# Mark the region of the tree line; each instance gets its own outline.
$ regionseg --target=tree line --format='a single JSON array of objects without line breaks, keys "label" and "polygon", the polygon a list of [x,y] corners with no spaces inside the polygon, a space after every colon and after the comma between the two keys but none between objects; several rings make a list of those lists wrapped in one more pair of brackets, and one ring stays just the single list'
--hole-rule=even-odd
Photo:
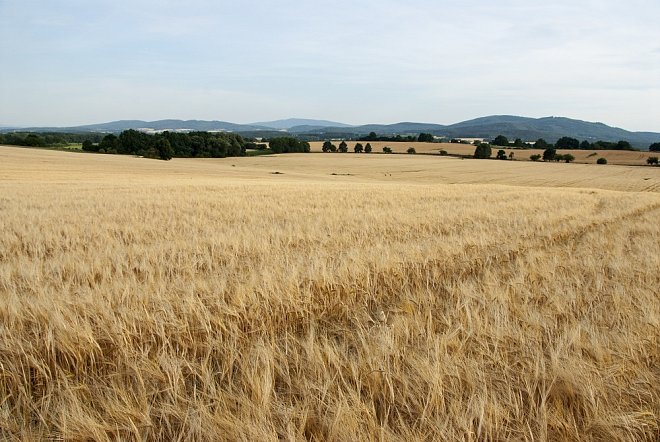
[{"label": "tree line", "polygon": [[166,132],[152,135],[131,129],[121,132],[118,136],[114,134],[106,134],[99,143],[95,144],[88,140],[83,143],[83,150],[91,152],[132,155],[168,160],[174,157],[208,157],[221,158],[231,156],[241,156],[245,154],[245,142],[240,135],[231,133],[192,132],[188,133]]},{"label": "tree line", "polygon": [[412,135],[404,136],[398,135],[390,136],[378,135],[373,131],[368,134],[369,135],[358,137],[358,141],[364,141],[368,142],[373,141],[396,142],[434,142],[435,138],[432,134],[428,133],[421,133],[418,135]]},{"label": "tree line", "polygon": [[[561,137],[554,145],[541,138],[537,140],[533,144],[524,142],[518,137],[511,143],[506,136],[498,135],[490,144],[501,147],[535,148],[544,150],[549,148],[562,149],[585,150],[638,150],[631,145],[628,141],[622,140],[615,142],[601,141],[590,142],[587,140],[580,141],[572,137]],[[660,151],[660,143],[654,143],[649,146],[649,151]]]},{"label": "tree line", "polygon": [[64,147],[76,143],[82,143],[86,140],[90,140],[95,143],[99,143],[104,134],[76,133],[69,133],[47,132],[42,133],[22,132],[10,132],[8,133],[0,133],[0,144],[31,147]]}]

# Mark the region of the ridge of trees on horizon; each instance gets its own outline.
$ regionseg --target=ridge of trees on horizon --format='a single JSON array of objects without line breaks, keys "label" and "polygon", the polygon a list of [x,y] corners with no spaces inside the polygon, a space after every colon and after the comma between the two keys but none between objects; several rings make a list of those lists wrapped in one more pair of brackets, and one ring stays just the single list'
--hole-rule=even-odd
[{"label": "ridge of trees on horizon", "polygon": [[[505,135],[499,135],[489,143],[494,146],[505,147],[530,148],[541,149],[545,150],[552,147],[556,149],[589,150],[622,150],[635,151],[640,150],[633,147],[630,142],[623,140],[616,142],[611,142],[599,140],[592,143],[587,140],[580,141],[576,138],[564,136],[558,139],[556,143],[552,144],[541,138],[532,144],[523,141],[518,137],[511,143]],[[649,146],[649,151],[660,151],[660,143],[654,143]]]}]

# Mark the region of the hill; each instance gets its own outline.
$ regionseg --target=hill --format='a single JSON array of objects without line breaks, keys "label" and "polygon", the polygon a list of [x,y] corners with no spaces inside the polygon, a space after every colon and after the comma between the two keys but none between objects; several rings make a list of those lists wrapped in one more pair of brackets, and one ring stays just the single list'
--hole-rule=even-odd
[{"label": "hill", "polygon": [[350,125],[343,123],[325,120],[304,119],[298,118],[291,118],[265,122],[260,122],[248,124],[251,126],[267,127],[267,128],[280,130],[284,129],[287,130],[291,130],[292,128],[299,127],[317,129],[328,127],[352,127]]},{"label": "hill", "polygon": [[[290,119],[248,124],[239,124],[222,121],[184,120],[160,120],[151,122],[139,120],[123,120],[106,123],[62,128],[46,127],[20,129],[25,131],[72,132],[118,132],[128,129],[177,130],[212,131],[231,131],[254,137],[271,137],[286,133],[313,140],[329,138],[355,138],[374,132],[379,135],[414,135],[424,132],[439,136],[451,138],[477,138],[492,139],[501,134],[512,140],[518,138],[528,141],[533,141],[541,137],[552,143],[565,136],[593,142],[599,140],[614,142],[621,140],[629,141],[633,146],[646,150],[650,144],[660,141],[660,133],[648,132],[634,132],[597,122],[591,122],[561,117],[532,118],[507,115],[497,115],[478,118],[449,125],[443,125],[430,123],[404,122],[392,124],[371,124],[356,126],[324,120]],[[1,132],[11,129],[0,128]]]}]

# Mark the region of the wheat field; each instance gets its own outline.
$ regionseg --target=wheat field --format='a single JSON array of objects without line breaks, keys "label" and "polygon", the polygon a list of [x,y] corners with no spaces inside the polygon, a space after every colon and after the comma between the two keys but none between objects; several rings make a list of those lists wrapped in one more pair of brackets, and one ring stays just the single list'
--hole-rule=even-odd
[{"label": "wheat field", "polygon": [[[659,156],[657,152],[641,151],[603,150],[559,149],[557,154],[573,154],[576,163],[589,164],[596,164],[597,159],[602,157],[607,159],[609,164],[646,166],[648,157]],[[414,147],[417,153],[438,154],[442,149],[451,155],[473,155],[476,147],[470,144],[448,143],[406,142],[388,142],[378,141],[370,143],[375,153],[382,153],[383,146],[391,147],[394,153],[405,154],[409,147]],[[530,155],[543,155],[544,149],[525,149],[504,147],[506,154],[513,153],[515,161],[530,161]],[[310,142],[312,152],[321,152],[323,142]],[[353,154],[353,149],[357,141],[347,141],[349,152]],[[492,146],[492,157],[494,158],[500,147]],[[339,145],[339,141],[334,141],[335,145]],[[365,140],[360,143],[366,145]]]},{"label": "wheat field", "polygon": [[167,162],[137,158],[0,147],[0,438],[7,440],[174,440],[495,441],[510,440],[657,441],[660,433],[660,225],[660,173],[655,168],[521,163],[406,156],[309,154],[214,160],[175,159]]}]

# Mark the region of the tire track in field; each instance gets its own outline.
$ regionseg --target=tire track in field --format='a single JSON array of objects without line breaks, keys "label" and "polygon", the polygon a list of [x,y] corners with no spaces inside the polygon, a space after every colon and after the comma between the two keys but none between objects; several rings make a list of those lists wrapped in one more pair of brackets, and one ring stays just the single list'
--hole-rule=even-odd
[{"label": "tire track in field", "polygon": [[[368,304],[381,306],[394,304],[402,300],[402,289],[421,289],[443,292],[445,283],[482,275],[485,270],[497,269],[534,251],[542,250],[548,254],[553,249],[569,244],[592,232],[604,229],[608,226],[627,222],[658,210],[660,206],[660,202],[646,205],[609,218],[589,222],[577,227],[552,232],[542,236],[532,234],[517,238],[517,247],[501,250],[504,245],[500,242],[493,242],[484,246],[467,245],[462,251],[449,256],[420,263],[409,262],[381,270],[376,270],[367,277],[361,274],[339,284],[311,280],[302,283],[300,289],[310,294],[308,312],[323,316],[324,313],[342,311],[349,316],[352,307]],[[561,224],[561,220],[556,220],[553,225]],[[337,317],[338,322],[342,322],[342,318]]]}]

